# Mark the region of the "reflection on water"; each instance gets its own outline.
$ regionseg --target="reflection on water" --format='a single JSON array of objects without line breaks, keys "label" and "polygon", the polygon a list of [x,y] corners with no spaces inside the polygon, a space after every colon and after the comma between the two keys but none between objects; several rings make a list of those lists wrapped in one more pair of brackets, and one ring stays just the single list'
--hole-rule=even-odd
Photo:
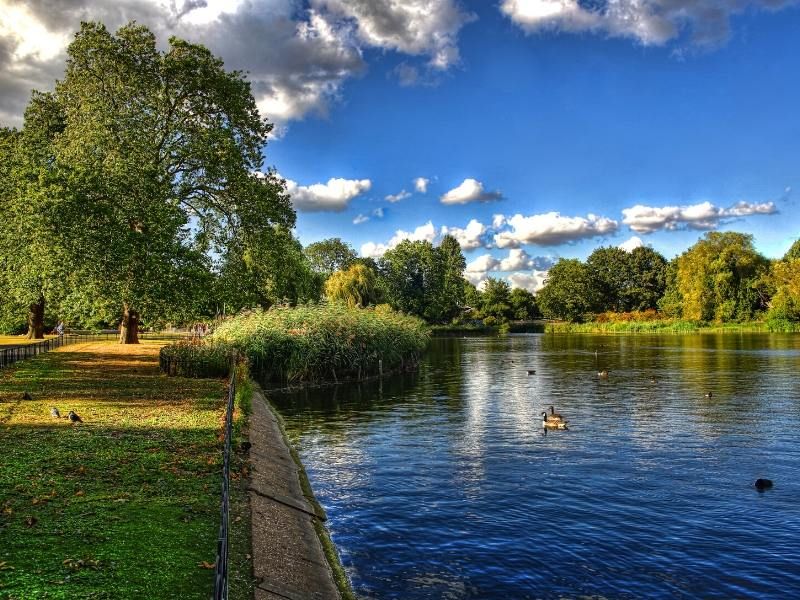
[{"label": "reflection on water", "polygon": [[[305,464],[314,489],[329,516],[329,526],[358,595],[368,598],[546,598],[592,596],[615,598],[702,597],[800,598],[800,382],[800,335],[725,335],[669,336],[513,335],[500,338],[437,339],[418,374],[275,397]],[[570,421],[570,430],[541,433],[541,412],[552,404]],[[762,495],[752,488],[757,477],[774,479],[775,487]],[[610,371],[608,380],[597,378],[600,368]]]}]

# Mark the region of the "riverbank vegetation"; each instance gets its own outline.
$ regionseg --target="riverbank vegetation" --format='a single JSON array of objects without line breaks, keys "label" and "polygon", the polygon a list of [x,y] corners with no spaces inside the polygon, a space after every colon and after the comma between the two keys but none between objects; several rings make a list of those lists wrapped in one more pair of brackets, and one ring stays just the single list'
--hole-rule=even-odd
[{"label": "riverbank vegetation", "polygon": [[[222,458],[220,436],[225,405],[224,380],[169,378],[159,375],[157,359],[160,342],[148,340],[137,346],[97,343],[78,344],[52,351],[3,370],[0,380],[0,443],[5,450],[0,472],[0,596],[12,598],[208,598],[212,587],[218,528]],[[245,548],[238,544],[233,551],[234,581],[245,581],[250,577]],[[244,387],[237,400],[236,429],[240,433],[247,401]],[[232,484],[236,514],[241,513],[243,487]],[[84,421],[73,426],[64,416],[73,409]],[[235,457],[232,468],[236,482],[241,465]],[[53,405],[61,410],[61,419],[50,416]],[[32,399],[21,397],[27,391]]]},{"label": "riverbank vegetation", "polygon": [[384,305],[368,309],[348,308],[340,303],[274,308],[242,314],[222,322],[208,341],[208,345],[235,349],[248,357],[256,375],[263,381],[298,383],[357,379],[378,374],[381,366],[385,372],[414,367],[430,338],[430,331],[422,320],[396,312]]},{"label": "riverbank vegetation", "polygon": [[629,252],[611,247],[597,249],[584,262],[572,259],[560,259],[550,270],[544,286],[537,295],[538,305],[546,318],[566,321],[574,325],[549,326],[552,331],[692,331],[711,327],[774,331],[796,331],[800,322],[800,242],[796,242],[782,259],[771,261],[755,250],[752,236],[734,232],[709,232],[685,252],[669,262],[654,250],[644,247]]}]

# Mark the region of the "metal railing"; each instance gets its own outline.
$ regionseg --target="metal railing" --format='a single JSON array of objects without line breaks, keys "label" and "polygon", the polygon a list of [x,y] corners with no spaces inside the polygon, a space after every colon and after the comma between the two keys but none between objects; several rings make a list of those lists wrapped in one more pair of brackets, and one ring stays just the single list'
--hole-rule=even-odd
[{"label": "metal railing", "polygon": [[222,493],[221,506],[221,520],[218,538],[214,583],[214,600],[227,600],[229,587],[228,580],[229,525],[230,503],[230,491],[229,487],[231,447],[233,432],[233,415],[236,392],[237,364],[235,353],[231,359],[224,432],[223,463]]},{"label": "metal railing", "polygon": [[103,333],[93,333],[89,334],[75,333],[69,333],[37,342],[14,346],[0,350],[0,368],[4,368],[22,360],[33,357],[56,348],[77,343],[106,339],[116,337],[117,334]]}]

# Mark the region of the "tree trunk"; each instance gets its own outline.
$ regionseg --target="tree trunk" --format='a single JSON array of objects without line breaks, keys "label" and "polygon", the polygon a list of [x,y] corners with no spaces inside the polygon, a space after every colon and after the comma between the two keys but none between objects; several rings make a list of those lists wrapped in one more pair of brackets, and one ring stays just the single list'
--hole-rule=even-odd
[{"label": "tree trunk", "polygon": [[139,344],[138,334],[139,316],[137,311],[131,309],[129,305],[125,304],[123,310],[123,318],[120,325],[120,329],[119,344]]},{"label": "tree trunk", "polygon": [[45,298],[41,294],[38,300],[39,301],[29,304],[27,339],[44,339],[44,326]]}]

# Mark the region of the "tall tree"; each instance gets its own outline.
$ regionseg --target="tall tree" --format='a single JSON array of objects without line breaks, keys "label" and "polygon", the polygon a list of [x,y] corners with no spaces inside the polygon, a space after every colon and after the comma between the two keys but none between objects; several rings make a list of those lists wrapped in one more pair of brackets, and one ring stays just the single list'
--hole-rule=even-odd
[{"label": "tall tree", "polygon": [[592,309],[598,311],[615,311],[619,312],[627,310],[627,293],[631,283],[630,254],[624,250],[613,246],[596,248],[586,260],[586,264],[591,274],[595,292],[596,304]]},{"label": "tall tree", "polygon": [[347,269],[335,272],[327,281],[325,285],[325,294],[331,300],[344,302],[351,307],[365,307],[376,302],[376,277],[374,272],[363,264],[354,264]]},{"label": "tall tree", "polygon": [[511,292],[509,298],[512,317],[518,320],[528,320],[540,318],[541,315],[534,295],[526,289],[520,288],[514,288]]},{"label": "tall tree", "polygon": [[659,301],[665,293],[667,278],[667,261],[664,256],[647,246],[641,246],[631,251],[627,258],[629,273],[629,280],[623,297],[625,310],[639,310],[656,309]]},{"label": "tall tree", "polygon": [[544,286],[537,294],[537,301],[544,316],[548,318],[563,319],[571,321],[579,321],[596,306],[595,288],[590,269],[583,263],[576,259],[565,259],[561,258],[549,271]]},{"label": "tall tree", "polygon": [[465,303],[465,294],[463,273],[466,266],[466,261],[458,242],[453,236],[445,235],[438,246],[437,250],[442,266],[442,273],[443,279],[441,304],[443,313],[442,318],[449,320],[458,315]]},{"label": "tall tree", "polygon": [[54,158],[52,152],[52,139],[63,130],[63,121],[51,95],[34,93],[26,111],[23,129],[19,132],[7,129],[0,131],[0,231],[0,261],[3,267],[4,302],[3,311],[13,313],[27,312],[28,338],[39,339],[44,337],[45,309],[62,295],[66,266],[63,256],[63,247],[59,242],[60,223],[53,217],[62,191],[55,178]]},{"label": "tall tree", "polygon": [[800,239],[797,239],[792,245],[782,259],[786,261],[794,259],[800,259]]},{"label": "tall tree", "polygon": [[490,316],[501,319],[507,319],[512,316],[511,303],[511,292],[510,285],[505,280],[492,278],[487,279],[482,292],[482,313],[487,316]]},{"label": "tall tree", "polygon": [[176,305],[196,296],[186,288],[204,283],[193,276],[209,254],[221,256],[232,244],[247,250],[275,226],[292,228],[295,216],[282,181],[272,172],[261,174],[262,150],[272,126],[260,118],[249,85],[240,72],[229,72],[206,48],[172,37],[165,53],[158,50],[155,37],[146,27],[134,24],[124,26],[113,35],[100,23],[84,23],[69,47],[65,78],[57,84],[54,99],[64,123],[63,131],[53,139],[55,162],[67,191],[57,213],[69,259],[99,298],[116,301],[123,314],[120,343],[136,343],[139,318],[158,318],[165,305]]},{"label": "tall tree", "polygon": [[397,310],[416,315],[432,322],[439,322],[444,318],[445,312],[442,305],[444,277],[442,263],[436,249],[430,242],[404,240],[394,248],[386,252],[380,262],[382,285],[388,303]]},{"label": "tall tree", "polygon": [[309,261],[311,268],[316,272],[328,277],[336,271],[348,269],[357,259],[357,255],[351,246],[339,238],[329,238],[311,244],[306,247],[304,251]]},{"label": "tall tree", "polygon": [[769,267],[769,261],[754,249],[752,235],[733,232],[709,232],[677,259],[677,287],[682,299],[684,318],[696,320],[713,320],[722,321],[751,319],[758,310],[766,308],[767,299],[759,291],[759,286]]}]

